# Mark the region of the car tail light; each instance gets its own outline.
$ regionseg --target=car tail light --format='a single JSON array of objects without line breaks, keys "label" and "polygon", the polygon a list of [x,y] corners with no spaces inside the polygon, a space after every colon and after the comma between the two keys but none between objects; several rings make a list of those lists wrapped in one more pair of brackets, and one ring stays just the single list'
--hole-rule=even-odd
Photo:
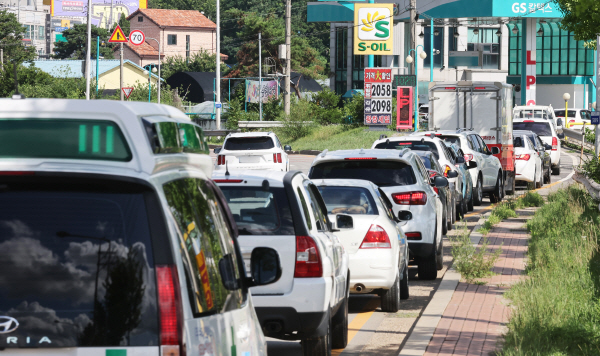
[{"label": "car tail light", "polygon": [[446,87],[443,89],[450,90],[454,90],[457,88],[453,87]]},{"label": "car tail light", "polygon": [[214,179],[213,181],[216,183],[242,183],[243,181],[243,179]]},{"label": "car tail light", "polygon": [[179,286],[176,265],[156,265],[156,273],[158,293],[158,303],[160,326],[160,334],[161,350],[163,355],[184,355],[182,344],[182,316],[181,301],[179,293]]},{"label": "car tail light", "polygon": [[427,201],[427,195],[421,191],[416,191],[418,192],[414,192],[396,193],[391,195],[395,203],[399,205],[425,205]]},{"label": "car tail light", "polygon": [[323,273],[321,260],[318,248],[314,240],[309,236],[296,236],[296,258],[294,278],[298,278],[321,277]]},{"label": "car tail light", "polygon": [[522,122],[536,122],[533,120],[525,120]]},{"label": "car tail light", "polygon": [[227,156],[223,155],[218,155],[217,160],[217,165],[225,165],[225,157]]},{"label": "car tail light", "polygon": [[412,142],[398,142],[398,145],[412,145]]},{"label": "car tail light", "polygon": [[473,89],[478,90],[484,90],[487,88],[483,87],[476,87]]},{"label": "car tail light", "polygon": [[383,228],[377,225],[371,225],[370,229],[365,236],[359,248],[362,249],[378,249],[376,248],[386,249],[391,248],[391,243],[388,235]]},{"label": "car tail light", "polygon": [[448,177],[448,172],[452,169],[447,165],[445,165],[444,170],[444,177],[448,178],[446,177]]},{"label": "car tail light", "polygon": [[281,153],[277,153],[277,161],[278,163],[282,163],[282,157]]},{"label": "car tail light", "polygon": [[374,157],[349,157],[345,158],[345,160],[375,160],[378,158]]},{"label": "car tail light", "polygon": [[407,238],[407,240],[421,240],[421,233],[419,232],[409,232],[405,233],[405,235]]},{"label": "car tail light", "polygon": [[473,155],[471,154],[464,154],[464,158],[466,162],[473,160]]},{"label": "car tail light", "polygon": [[530,157],[530,156],[531,155],[527,154],[516,155],[516,160],[522,160],[529,161]]},{"label": "car tail light", "polygon": [[552,151],[556,151],[558,148],[558,141],[557,137],[552,137]]}]

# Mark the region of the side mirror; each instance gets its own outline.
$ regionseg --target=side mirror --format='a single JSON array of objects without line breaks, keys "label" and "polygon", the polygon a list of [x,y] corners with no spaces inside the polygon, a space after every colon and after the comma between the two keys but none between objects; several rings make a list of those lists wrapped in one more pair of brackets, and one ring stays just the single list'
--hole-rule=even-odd
[{"label": "side mirror", "polygon": [[448,187],[448,180],[444,177],[440,176],[436,176],[434,179],[434,186],[438,188]]},{"label": "side mirror", "polygon": [[271,284],[276,282],[280,279],[282,272],[278,253],[275,249],[264,247],[257,247],[252,251],[251,258],[251,280],[249,284],[251,286],[259,286]]},{"label": "side mirror", "polygon": [[398,217],[401,221],[405,221],[413,219],[412,218],[412,213],[409,211],[399,211],[398,213]]},{"label": "side mirror", "polygon": [[213,152],[216,154],[220,153],[220,152],[222,149],[222,147],[218,147],[214,148]]},{"label": "side mirror", "polygon": [[545,150],[551,150],[552,148],[553,147],[549,144],[545,144],[544,147]]},{"label": "side mirror", "polygon": [[464,157],[460,156],[456,158],[455,163],[457,164],[461,164],[465,163],[465,161]]},{"label": "side mirror", "polygon": [[450,171],[447,173],[447,177],[450,178],[454,178],[458,177],[458,172],[456,171]]},{"label": "side mirror", "polygon": [[562,118],[558,118],[557,121],[557,126],[563,126],[563,123]]},{"label": "side mirror", "polygon": [[353,220],[351,216],[347,215],[338,214],[336,217],[336,224],[338,229],[353,229]]},{"label": "side mirror", "polygon": [[496,155],[501,153],[500,149],[497,147],[495,146],[491,148],[491,151],[493,155]]},{"label": "side mirror", "polygon": [[285,145],[284,147],[284,151],[288,152],[291,151],[292,151],[292,149],[290,145]]},{"label": "side mirror", "polygon": [[470,161],[469,161],[468,165],[468,169],[472,169],[477,167],[478,166],[476,161],[472,160]]},{"label": "side mirror", "polygon": [[557,135],[559,139],[563,139],[565,138],[565,134],[562,132],[560,133],[557,134]]},{"label": "side mirror", "polygon": [[234,262],[233,257],[231,253],[225,255],[219,260],[218,265],[220,275],[223,286],[228,290],[235,290],[239,289],[239,282],[235,275],[234,270]]}]

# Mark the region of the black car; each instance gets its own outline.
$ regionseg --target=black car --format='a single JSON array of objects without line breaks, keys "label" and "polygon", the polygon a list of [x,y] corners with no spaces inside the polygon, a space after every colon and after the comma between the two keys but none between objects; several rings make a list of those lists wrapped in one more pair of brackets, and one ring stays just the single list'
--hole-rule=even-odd
[{"label": "black car", "polygon": [[513,138],[522,135],[526,135],[530,139],[533,144],[535,149],[540,157],[542,162],[542,170],[545,184],[550,183],[551,179],[551,166],[550,153],[552,146],[544,143],[541,139],[535,132],[527,130],[513,130]]}]

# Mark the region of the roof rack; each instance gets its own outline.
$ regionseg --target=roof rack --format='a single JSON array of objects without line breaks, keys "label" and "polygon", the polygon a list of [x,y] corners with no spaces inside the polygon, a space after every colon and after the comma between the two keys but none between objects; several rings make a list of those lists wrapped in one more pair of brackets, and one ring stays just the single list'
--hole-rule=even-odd
[{"label": "roof rack", "polygon": [[388,136],[384,134],[381,134],[379,138],[379,140],[384,139],[382,138],[387,138]]},{"label": "roof rack", "polygon": [[326,150],[323,150],[321,154],[318,156],[325,157],[328,151],[328,149],[324,149]]},{"label": "roof rack", "polygon": [[402,148],[404,149],[400,150],[399,155],[400,158],[402,158],[404,154],[405,154],[411,151],[409,148]]}]

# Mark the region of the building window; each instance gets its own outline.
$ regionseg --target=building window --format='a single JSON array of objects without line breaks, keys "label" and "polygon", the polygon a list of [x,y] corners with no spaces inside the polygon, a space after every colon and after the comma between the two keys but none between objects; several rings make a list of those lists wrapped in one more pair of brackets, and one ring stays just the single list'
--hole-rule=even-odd
[{"label": "building window", "polygon": [[190,35],[186,35],[186,60],[190,61],[189,60],[190,56]]},{"label": "building window", "polygon": [[434,36],[433,46],[435,50],[439,50],[441,52],[438,54],[431,53],[431,28],[427,26],[424,30],[424,45],[425,51],[428,55],[424,60],[424,67],[429,67],[431,62],[431,58],[433,57],[433,64],[434,68],[441,68],[443,60],[444,54],[444,27],[434,27],[434,33],[437,29],[439,32],[438,36]]},{"label": "building window", "polygon": [[143,22],[143,16],[139,16],[137,17],[138,21],[139,22]]},{"label": "building window", "polygon": [[335,61],[335,90],[337,94],[341,95],[345,94],[346,90],[347,74],[347,64],[348,42],[348,27],[337,27],[336,30]]},{"label": "building window", "polygon": [[[457,51],[458,49],[458,39],[453,34],[458,33],[458,29],[454,27],[450,27],[448,30],[448,50],[451,51]],[[440,51],[442,50],[441,48]]]},{"label": "building window", "polygon": [[45,39],[45,27],[43,26],[38,26],[38,39],[43,40],[41,39]]},{"label": "building window", "polygon": [[499,69],[500,63],[500,38],[495,33],[499,28],[468,28],[467,51],[478,51],[483,52],[483,63],[480,64],[483,69]]},{"label": "building window", "polygon": [[[509,54],[508,58],[509,62],[509,75],[521,75],[521,58],[522,56],[521,51],[522,45],[521,28],[520,24],[513,24],[511,25],[507,25],[508,29],[509,39]],[[518,31],[515,35],[512,31],[516,27]]]},{"label": "building window", "polygon": [[167,41],[168,45],[177,45],[177,35],[171,34],[167,36]]}]

